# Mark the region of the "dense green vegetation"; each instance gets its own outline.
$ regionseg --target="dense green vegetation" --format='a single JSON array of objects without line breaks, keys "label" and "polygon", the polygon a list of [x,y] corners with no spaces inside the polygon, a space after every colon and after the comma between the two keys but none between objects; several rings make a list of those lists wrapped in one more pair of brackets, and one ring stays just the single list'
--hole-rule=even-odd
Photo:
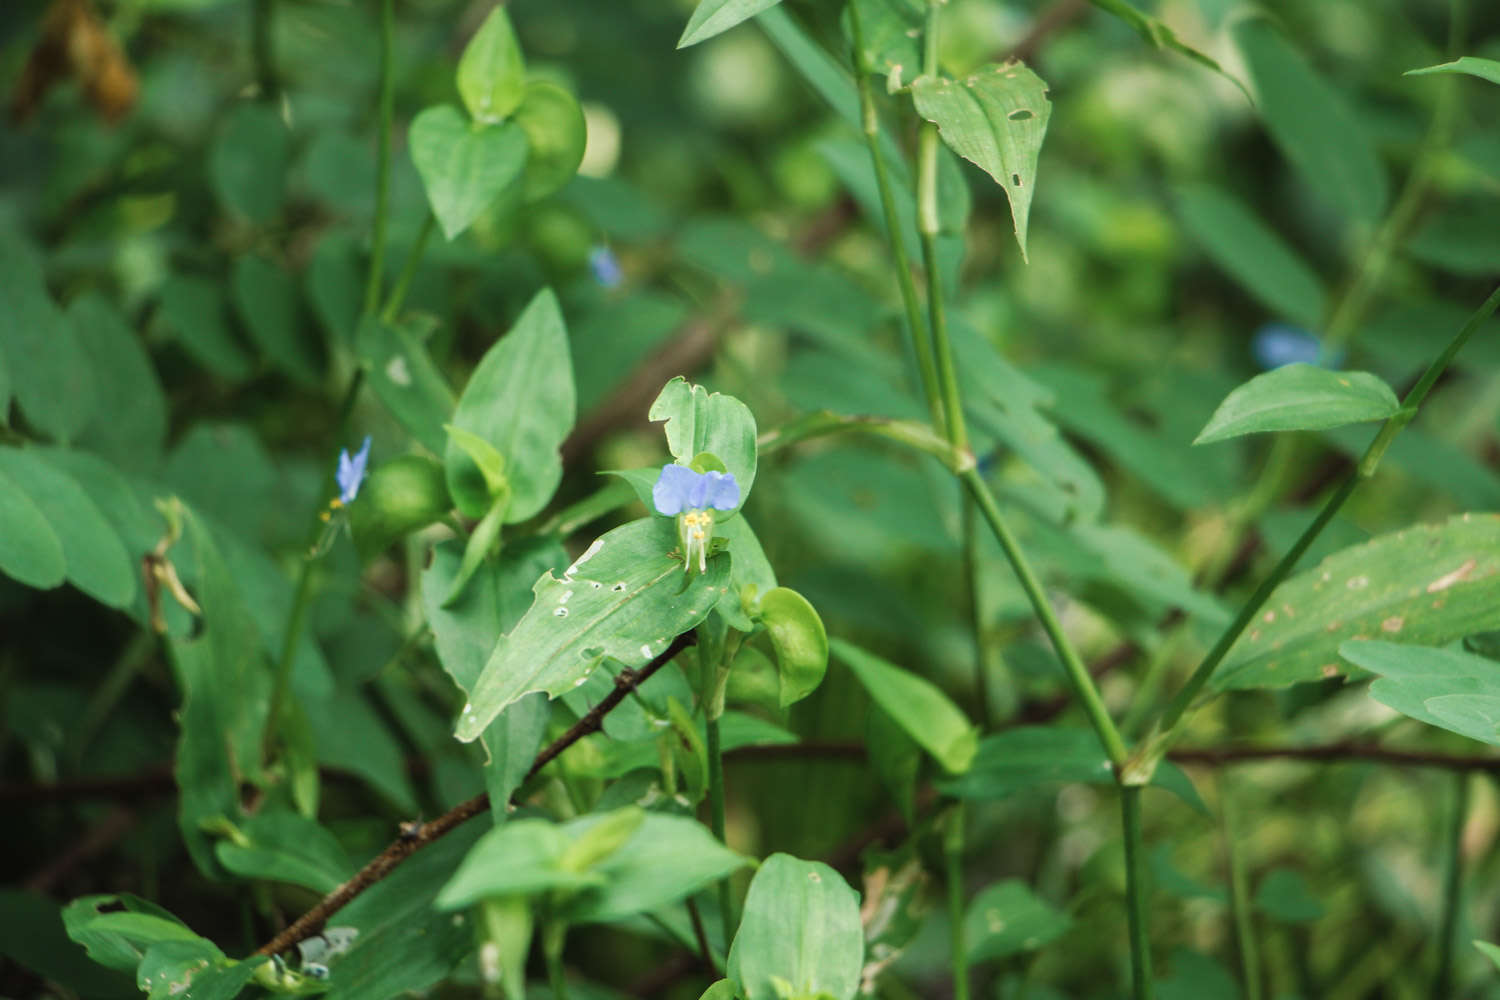
[{"label": "dense green vegetation", "polygon": [[0,910],[0,996],[216,1000],[271,995],[838,1000],[925,997],[1331,1000],[1499,997],[1500,795],[1500,347],[1500,10],[1463,0],[1092,0],[473,0],[16,0],[0,8],[0,67],[11,118],[0,132],[0,791],[6,827]]}]

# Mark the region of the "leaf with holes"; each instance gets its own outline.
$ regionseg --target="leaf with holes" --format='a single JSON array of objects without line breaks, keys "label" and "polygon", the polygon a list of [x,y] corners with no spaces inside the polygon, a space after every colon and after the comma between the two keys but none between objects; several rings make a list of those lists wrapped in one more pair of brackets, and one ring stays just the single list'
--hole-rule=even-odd
[{"label": "leaf with holes", "polygon": [[939,127],[941,137],[953,151],[981,167],[1000,185],[1009,199],[1016,235],[1022,254],[1026,258],[1028,218],[1036,178],[1038,157],[1051,112],[1046,83],[1021,62],[987,66],[959,81],[924,76],[915,81],[912,88],[918,114]]},{"label": "leaf with holes", "polygon": [[740,507],[748,498],[755,478],[757,462],[757,431],[755,419],[743,402],[734,397],[719,393],[713,393],[678,376],[666,384],[649,410],[649,420],[666,421],[665,430],[670,451],[681,464],[689,464],[698,455],[708,451],[720,460],[728,473],[733,474],[740,489]]},{"label": "leaf with holes", "polygon": [[1361,422],[1384,420],[1396,413],[1401,405],[1388,385],[1377,376],[1362,372],[1337,372],[1304,363],[1286,365],[1260,375],[1237,387],[1225,398],[1193,443],[1205,444],[1253,433],[1294,430],[1322,430]]},{"label": "leaf with holes", "polygon": [[1440,524],[1415,526],[1333,554],[1314,568],[1295,576],[1278,586],[1250,628],[1233,647],[1211,683],[1214,690],[1277,687],[1342,675],[1348,671],[1339,654],[1341,645],[1350,639],[1386,639],[1417,644],[1439,644],[1500,627],[1500,514],[1468,512]]},{"label": "leaf with holes", "polygon": [[731,558],[725,553],[709,559],[707,572],[685,576],[681,557],[673,554],[678,543],[675,522],[665,518],[647,518],[626,524],[600,537],[558,579],[549,571],[533,586],[534,602],[515,628],[497,642],[471,692],[454,734],[463,742],[474,741],[506,706],[532,691],[544,691],[553,698],[582,683],[606,656],[628,667],[641,667],[665,649],[675,637],[702,622],[728,588]]}]

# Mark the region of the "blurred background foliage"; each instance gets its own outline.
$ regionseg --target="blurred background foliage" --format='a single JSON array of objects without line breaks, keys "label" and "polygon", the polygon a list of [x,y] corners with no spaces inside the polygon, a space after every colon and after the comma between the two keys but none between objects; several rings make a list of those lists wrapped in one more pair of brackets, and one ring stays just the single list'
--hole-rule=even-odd
[{"label": "blurred background foliage", "polygon": [[[1500,272],[1500,92],[1472,80],[1400,75],[1463,53],[1500,58],[1500,9],[1472,2],[1460,29],[1441,0],[1279,0],[1267,4],[1297,71],[1316,75],[1374,154],[1368,177],[1330,176],[1276,130],[1230,79],[1144,44],[1129,26],[1078,1],[951,0],[941,59],[955,76],[1018,51],[1048,84],[1053,107],[1022,264],[1004,200],[979,170],[959,166],[972,197],[953,313],[958,337],[992,342],[1011,365],[964,369],[998,417],[974,414],[986,462],[1115,709],[1149,703],[1152,680],[1188,669],[1241,594],[1287,546],[1369,435],[1359,428],[1306,436],[1279,458],[1263,437],[1189,449],[1219,399],[1259,369],[1254,336],[1270,322],[1329,331],[1347,366],[1408,386]],[[352,369],[375,190],[377,5],[329,0],[112,0],[83,28],[119,41],[92,87],[72,74],[30,97],[19,81],[49,29],[49,4],[15,0],[0,5],[0,68],[13,116],[0,130],[0,268],[9,278],[38,267],[81,344],[44,399],[27,405],[27,359],[10,356],[10,383],[23,411],[5,433],[72,443],[114,469],[77,460],[79,477],[119,475],[177,493],[243,543],[225,554],[251,595],[267,650],[274,652],[307,531],[339,427],[338,394]],[[687,0],[517,0],[508,6],[533,74],[561,81],[582,100],[590,137],[580,177],[544,202],[489,212],[453,243],[434,235],[412,276],[405,312],[454,386],[543,283],[557,290],[570,329],[579,408],[560,504],[598,488],[597,470],[660,463],[665,452],[645,409],[664,379],[683,372],[746,401],[765,430],[812,409],[916,417],[884,237],[852,195],[869,169],[855,131],[830,113],[764,32],[751,24],[678,52]],[[233,953],[313,901],[293,888],[249,898],[187,866],[168,800],[176,687],[141,631],[143,596],[111,611],[73,588],[40,592],[0,578],[0,765],[6,816],[4,879],[59,899],[125,889],[161,902]],[[1064,680],[997,548],[981,544],[979,644],[968,626],[957,489],[937,468],[880,445],[839,440],[767,459],[748,509],[781,580],[810,597],[833,633],[922,672],[995,727],[1066,713]],[[1238,857],[1252,888],[1272,996],[1339,999],[1428,996],[1451,781],[1440,771],[1352,761],[1192,768],[1198,790],[1218,807],[1232,794]],[[426,643],[403,644],[418,620],[422,546],[401,544],[363,565],[344,542],[319,567],[311,637],[298,655],[297,696],[319,711],[317,760],[330,774],[322,815],[353,859],[385,844],[398,820],[437,813],[482,787],[474,756],[447,736],[454,698]],[[1108,997],[1123,965],[1121,850],[1110,789],[1071,785],[972,807],[970,889],[1021,877],[1072,919],[1060,939],[985,966],[986,996]],[[743,851],[829,859],[859,886],[860,847],[903,842],[891,797],[853,748],[885,724],[841,668],[784,721],[813,751],[730,756],[730,842]],[[1490,323],[1309,559],[1409,523],[1500,507],[1500,324]],[[1223,829],[1185,802],[1153,791],[1148,815],[1165,998],[1238,996]],[[426,201],[403,136],[420,108],[453,100],[453,64],[489,4],[400,0],[395,52],[396,116],[386,279],[395,281],[427,217]],[[1372,730],[1392,746],[1451,746],[1372,702],[1361,686],[1334,682],[1225,698],[1196,724],[1191,745],[1334,743]],[[568,960],[617,987],[665,980],[677,945],[645,925],[574,936]],[[1500,814],[1492,784],[1476,782],[1463,836],[1470,937],[1493,939]],[[1152,12],[1236,78],[1250,80],[1233,0],[1159,0]],[[939,907],[894,969],[910,996],[946,996],[946,928]],[[370,392],[350,417],[384,457],[415,447]],[[138,556],[162,535],[149,486],[134,509],[106,511]],[[790,13],[843,59],[838,3],[791,1]],[[1466,996],[1495,996],[1482,957],[1460,953]],[[1032,433],[1043,473],[990,427],[1018,421]],[[1416,204],[1382,250],[1382,226],[1417,171]],[[0,993],[41,996],[34,974],[4,964]],[[1241,534],[1244,498],[1268,478],[1275,485]],[[993,682],[987,706],[972,685],[975,656],[986,656]],[[34,785],[97,783],[103,795],[29,793]],[[910,149],[910,121],[889,98],[887,122]],[[273,8],[259,63],[252,26],[263,3]],[[695,997],[704,984],[682,974],[664,995]],[[1254,241],[1261,228],[1293,250],[1288,259]],[[77,978],[79,996],[118,995]],[[596,531],[565,539],[574,556]]]}]

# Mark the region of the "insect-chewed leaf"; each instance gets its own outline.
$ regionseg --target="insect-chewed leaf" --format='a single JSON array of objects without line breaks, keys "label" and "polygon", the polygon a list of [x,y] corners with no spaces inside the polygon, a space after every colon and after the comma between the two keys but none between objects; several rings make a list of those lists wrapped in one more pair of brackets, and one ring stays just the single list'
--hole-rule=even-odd
[{"label": "insect-chewed leaf", "polygon": [[683,562],[672,553],[677,544],[675,524],[666,518],[647,518],[626,524],[600,537],[558,579],[548,572],[534,586],[535,601],[513,631],[499,640],[474,686],[454,734],[465,743],[474,740],[507,705],[532,691],[544,691],[553,698],[581,683],[606,656],[630,667],[642,666],[664,650],[674,637],[700,623],[727,591],[731,561],[726,553],[709,559],[707,572],[685,576]]},{"label": "insect-chewed leaf", "polygon": [[1383,639],[1420,644],[1437,644],[1500,627],[1500,514],[1467,513],[1435,525],[1422,525],[1385,535],[1327,557],[1319,566],[1291,578],[1274,591],[1260,616],[1232,650],[1211,683],[1218,690],[1282,686],[1342,675],[1348,670],[1339,655],[1340,645],[1350,639]]},{"label": "insect-chewed leaf", "polygon": [[722,462],[727,472],[734,475],[740,490],[740,505],[749,497],[757,467],[756,423],[746,404],[731,396],[715,393],[678,376],[667,383],[648,411],[651,421],[666,421],[665,431],[670,451],[684,465],[705,452],[709,452]]},{"label": "insect-chewed leaf", "polygon": [[1010,204],[1018,243],[1025,258],[1029,212],[1036,177],[1038,157],[1051,112],[1046,83],[1022,63],[988,66],[958,81],[927,76],[914,81],[912,88],[918,114],[939,127],[941,137],[955,152],[984,169],[1005,192]]}]

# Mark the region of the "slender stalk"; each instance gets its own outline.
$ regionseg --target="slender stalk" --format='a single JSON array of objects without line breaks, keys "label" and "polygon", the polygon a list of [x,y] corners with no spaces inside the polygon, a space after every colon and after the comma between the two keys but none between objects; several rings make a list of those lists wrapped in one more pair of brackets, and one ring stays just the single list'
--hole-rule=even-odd
[{"label": "slender stalk", "polygon": [[975,659],[974,663],[976,691],[979,702],[979,719],[981,727],[987,730],[992,726],[990,667],[987,633],[982,620],[978,522],[975,503],[972,498],[964,495],[962,504],[963,565],[968,604],[968,614],[975,647]]},{"label": "slender stalk", "polygon": [[[722,751],[719,720],[715,717],[707,719],[706,726],[708,763],[709,767],[708,782],[711,828],[713,834],[722,843],[726,843],[724,780]],[[728,947],[733,938],[738,922],[735,912],[731,883],[726,876],[717,886],[721,913],[724,946]]]},{"label": "slender stalk", "polygon": [[1151,742],[1150,758],[1144,762],[1148,768],[1179,735],[1184,714],[1217,667],[1275,589],[1292,571],[1301,557],[1362,481],[1372,477],[1391,441],[1413,418],[1433,386],[1462,348],[1483,323],[1500,307],[1500,287],[1497,287],[1468,320],[1403,399],[1401,409],[1384,423],[1355,468],[1328,498],[1315,518],[1269,575],[1265,578],[1169,705],[1160,722],[1161,735]]},{"label": "slender stalk", "polygon": [[1229,777],[1225,775],[1219,781],[1221,813],[1225,846],[1230,873],[1231,903],[1231,914],[1237,942],[1247,1000],[1265,1000],[1259,955],[1251,908],[1248,873],[1239,840],[1241,831],[1234,793]]},{"label": "slender stalk", "polygon": [[435,217],[428,211],[414,243],[409,251],[400,274],[381,312],[382,319],[387,322],[393,322],[399,315],[411,282],[419,264],[428,241],[435,227]]},{"label": "slender stalk", "polygon": [[852,39],[852,56],[861,109],[864,139],[870,155],[899,288],[924,394],[928,402],[934,427],[943,427],[945,423],[931,338],[922,316],[911,263],[908,257],[886,163],[879,144],[879,121],[870,84],[871,69],[866,58],[858,3],[848,3],[847,9],[849,13]]},{"label": "slender stalk", "polygon": [[378,130],[376,204],[372,233],[371,254],[363,310],[364,316],[374,316],[379,308],[383,274],[391,158],[392,127],[394,111],[394,83],[393,60],[395,25],[394,0],[381,0]]},{"label": "slender stalk", "polygon": [[1000,544],[1063,666],[1108,757],[1118,773],[1125,766],[1128,752],[1121,736],[1106,708],[1090,673],[1066,634],[1046,594],[1043,586],[1005,521],[993,495],[977,470],[971,469],[961,474],[961,478]]},{"label": "slender stalk", "polygon": [[1447,1000],[1454,995],[1453,978],[1459,924],[1463,906],[1463,838],[1469,803],[1469,780],[1466,774],[1460,772],[1453,775],[1453,787],[1449,820],[1442,920],[1437,943],[1437,967],[1432,993],[1433,1000]]},{"label": "slender stalk", "polygon": [[258,90],[260,99],[267,102],[275,101],[279,96],[279,87],[275,70],[272,25],[274,0],[254,0],[252,11],[251,42]]},{"label": "slender stalk", "polygon": [[1141,786],[1120,786],[1126,867],[1128,916],[1133,992],[1133,1000],[1153,1000],[1154,988],[1150,948],[1149,891],[1145,870],[1145,853],[1140,804]]},{"label": "slender stalk", "polygon": [[944,850],[946,861],[947,896],[949,915],[954,1000],[970,1000],[969,968],[965,927],[965,909],[963,875],[963,858],[966,812],[964,802],[960,800],[949,815],[944,835]]},{"label": "slender stalk", "polygon": [[543,929],[543,947],[551,990],[554,1000],[567,1000],[568,994],[565,970],[562,959],[565,941],[566,925],[553,920]]}]

